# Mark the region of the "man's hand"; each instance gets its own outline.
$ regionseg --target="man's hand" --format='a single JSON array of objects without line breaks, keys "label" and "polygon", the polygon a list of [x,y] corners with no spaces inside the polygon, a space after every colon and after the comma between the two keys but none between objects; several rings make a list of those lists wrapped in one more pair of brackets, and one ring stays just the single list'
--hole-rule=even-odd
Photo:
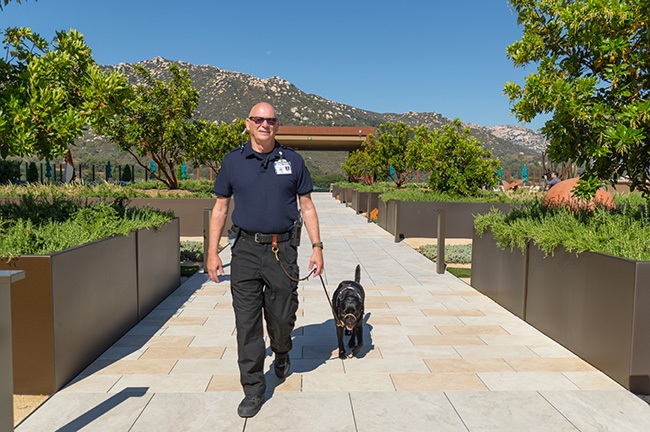
[{"label": "man's hand", "polygon": [[315,247],[313,251],[311,258],[310,257],[309,270],[315,267],[316,269],[313,275],[318,276],[322,274],[324,270],[324,266],[323,253],[321,247]]},{"label": "man's hand", "polygon": [[213,281],[219,283],[220,281],[218,275],[225,276],[225,272],[224,271],[222,262],[217,253],[207,255],[208,256],[207,269],[210,277]]}]

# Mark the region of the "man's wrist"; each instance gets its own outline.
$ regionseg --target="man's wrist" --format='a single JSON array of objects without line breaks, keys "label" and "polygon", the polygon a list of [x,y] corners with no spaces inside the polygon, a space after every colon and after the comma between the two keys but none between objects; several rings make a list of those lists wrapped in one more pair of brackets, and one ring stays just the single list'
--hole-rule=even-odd
[{"label": "man's wrist", "polygon": [[312,244],[312,249],[316,248],[317,247],[321,248],[322,250],[323,248],[323,243],[321,242],[316,242]]}]

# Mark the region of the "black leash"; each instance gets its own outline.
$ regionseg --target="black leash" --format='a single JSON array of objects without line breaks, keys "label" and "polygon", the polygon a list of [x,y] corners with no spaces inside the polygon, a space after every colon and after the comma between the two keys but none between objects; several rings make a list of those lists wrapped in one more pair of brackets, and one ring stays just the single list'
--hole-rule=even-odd
[{"label": "black leash", "polygon": [[[278,256],[279,250],[276,239],[274,239],[272,250],[274,252],[276,259],[286,276],[291,280],[295,282],[305,281],[309,279],[312,275],[315,272],[316,268],[312,269],[306,277],[302,278],[295,278],[288,274],[281,261]],[[325,293],[327,299],[333,314],[334,319],[336,323],[336,326],[340,327],[344,326],[343,322],[339,321],[334,308],[330,297],[326,288],[322,275],[318,274]]]}]

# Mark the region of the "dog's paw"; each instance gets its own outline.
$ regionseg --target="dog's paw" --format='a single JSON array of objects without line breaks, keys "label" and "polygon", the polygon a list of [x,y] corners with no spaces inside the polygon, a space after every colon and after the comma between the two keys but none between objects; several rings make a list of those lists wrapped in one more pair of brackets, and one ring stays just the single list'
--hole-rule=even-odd
[{"label": "dog's paw", "polygon": [[363,345],[356,345],[352,350],[352,354],[353,356],[357,356],[357,355],[360,351],[362,349]]},{"label": "dog's paw", "polygon": [[346,359],[347,357],[347,356],[344,350],[340,350],[339,353],[339,358],[342,359]]}]

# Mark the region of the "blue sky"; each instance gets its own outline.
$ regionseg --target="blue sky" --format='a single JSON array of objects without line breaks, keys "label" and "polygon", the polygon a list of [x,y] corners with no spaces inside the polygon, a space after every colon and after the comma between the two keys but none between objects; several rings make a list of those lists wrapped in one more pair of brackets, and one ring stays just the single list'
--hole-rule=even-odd
[{"label": "blue sky", "polygon": [[[514,68],[506,56],[506,47],[521,38],[522,30],[507,0],[386,1],[382,0],[272,1],[245,0],[241,2],[196,0],[173,1],[163,0],[102,0],[23,0],[23,5],[12,2],[0,12],[0,28],[15,26],[29,27],[50,41],[56,31],[73,28],[82,32],[98,64],[134,63],[160,56],[170,60],[180,60],[199,65],[206,64],[263,78],[277,76],[293,84],[303,91],[362,109],[379,112],[436,112],[446,117],[487,126],[519,124],[510,111],[509,99],[501,93],[507,80],[521,83],[535,68]],[[525,127],[539,130],[546,118],[539,117]]]}]

